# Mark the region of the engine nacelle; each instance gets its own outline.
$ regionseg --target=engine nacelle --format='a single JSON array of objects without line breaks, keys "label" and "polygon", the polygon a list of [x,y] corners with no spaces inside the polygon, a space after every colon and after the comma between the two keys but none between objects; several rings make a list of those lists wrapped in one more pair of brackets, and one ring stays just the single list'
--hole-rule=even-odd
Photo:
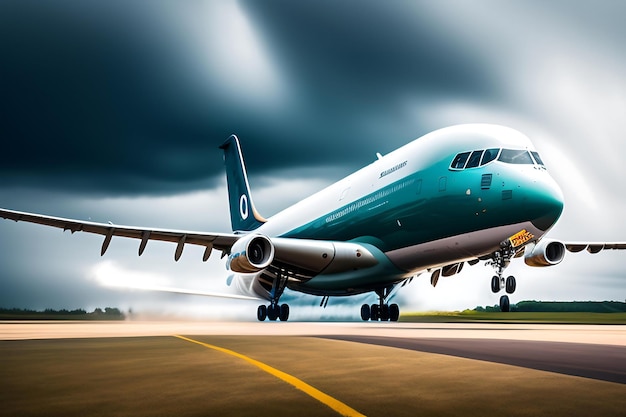
[{"label": "engine nacelle", "polygon": [[543,240],[534,245],[529,252],[530,246],[526,248],[525,259],[525,263],[530,266],[541,267],[550,266],[558,264],[563,260],[566,248],[562,242],[553,240]]},{"label": "engine nacelle", "polygon": [[228,257],[227,266],[231,271],[238,273],[252,273],[257,272],[266,268],[271,264],[274,259],[275,248],[269,238],[260,234],[250,234],[242,237],[235,242],[231,249],[231,253]]}]

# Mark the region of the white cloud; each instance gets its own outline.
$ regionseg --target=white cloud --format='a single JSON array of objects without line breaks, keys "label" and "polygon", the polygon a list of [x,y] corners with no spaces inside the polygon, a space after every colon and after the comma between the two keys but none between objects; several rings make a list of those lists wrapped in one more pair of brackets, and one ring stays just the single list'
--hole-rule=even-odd
[{"label": "white cloud", "polygon": [[236,101],[240,104],[264,105],[266,109],[282,103],[287,96],[287,90],[284,84],[284,78],[270,56],[268,48],[263,43],[261,34],[253,27],[252,23],[239,3],[234,1],[213,1],[194,4],[191,8],[178,4],[164,7],[163,12],[169,25],[174,25],[179,36],[184,39],[183,45],[188,48],[187,59],[191,62],[186,67],[194,71],[200,85],[206,85],[208,89],[220,89],[224,99]]}]

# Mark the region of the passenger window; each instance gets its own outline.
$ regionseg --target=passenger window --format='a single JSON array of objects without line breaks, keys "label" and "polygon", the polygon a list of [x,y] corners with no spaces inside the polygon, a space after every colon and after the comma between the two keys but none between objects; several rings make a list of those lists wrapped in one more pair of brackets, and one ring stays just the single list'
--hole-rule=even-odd
[{"label": "passenger window", "polygon": [[478,167],[480,162],[483,151],[481,150],[479,151],[473,151],[471,155],[466,166],[466,168],[471,168]]},{"label": "passenger window", "polygon": [[488,149],[484,152],[482,160],[480,164],[481,166],[486,164],[496,159],[498,155],[500,149],[494,148],[490,149]]},{"label": "passenger window", "polygon": [[544,165],[544,164],[542,160],[537,152],[531,152],[532,155],[536,163],[540,165]]},{"label": "passenger window", "polygon": [[470,154],[470,152],[465,152],[457,155],[454,159],[451,165],[452,170],[453,169],[463,169],[468,158]]},{"label": "passenger window", "polygon": [[503,149],[500,154],[498,160],[502,162],[514,164],[534,164],[534,163],[528,151],[524,150]]}]

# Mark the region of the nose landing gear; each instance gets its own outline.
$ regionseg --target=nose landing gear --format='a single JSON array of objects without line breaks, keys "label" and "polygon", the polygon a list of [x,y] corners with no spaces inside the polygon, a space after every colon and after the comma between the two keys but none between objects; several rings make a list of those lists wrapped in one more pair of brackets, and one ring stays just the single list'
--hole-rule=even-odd
[{"label": "nose landing gear", "polygon": [[[503,276],[503,272],[509,264],[511,259],[515,256],[515,251],[509,244],[503,244],[501,250],[494,253],[492,257],[492,260],[487,263],[493,266],[496,270],[497,275],[494,275],[491,280],[491,289],[493,293],[497,293],[504,288],[507,294],[513,294],[516,289],[516,277],[510,276],[505,279]],[[510,312],[510,301],[508,295],[501,295],[499,302],[499,307],[502,312]]]}]

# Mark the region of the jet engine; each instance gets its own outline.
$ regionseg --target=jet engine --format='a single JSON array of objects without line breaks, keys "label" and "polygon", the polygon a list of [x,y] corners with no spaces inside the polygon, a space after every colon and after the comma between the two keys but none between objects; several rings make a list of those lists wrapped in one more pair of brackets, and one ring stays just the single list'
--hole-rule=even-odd
[{"label": "jet engine", "polygon": [[553,240],[542,240],[534,245],[530,251],[526,247],[525,258],[525,263],[530,266],[541,267],[559,264],[563,260],[565,253],[565,246],[562,242]]},{"label": "jet engine", "polygon": [[250,234],[242,237],[235,242],[231,249],[231,253],[228,257],[227,266],[231,271],[238,273],[253,273],[267,268],[273,262],[275,250],[274,246],[268,237],[260,234]]}]

